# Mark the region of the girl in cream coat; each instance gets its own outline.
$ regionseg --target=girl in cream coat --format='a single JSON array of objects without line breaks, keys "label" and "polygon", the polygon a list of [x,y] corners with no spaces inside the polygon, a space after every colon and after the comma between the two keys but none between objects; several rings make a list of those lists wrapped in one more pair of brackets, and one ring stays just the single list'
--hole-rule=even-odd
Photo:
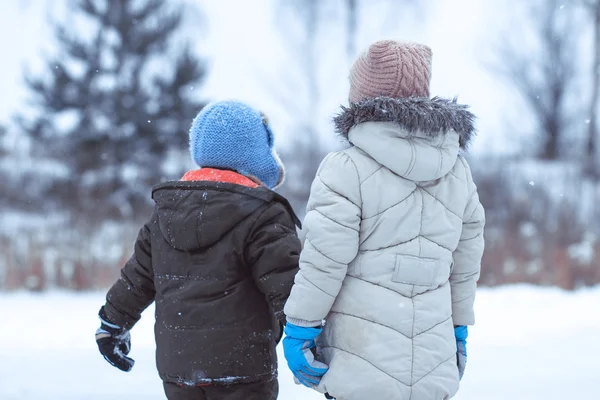
[{"label": "girl in cream coat", "polygon": [[288,364],[299,381],[339,400],[385,399],[390,400],[443,400],[456,395],[465,365],[467,326],[474,324],[473,305],[483,249],[484,212],[467,162],[460,154],[474,136],[473,116],[466,107],[453,101],[429,97],[432,51],[425,45],[381,40],[373,45],[356,60],[351,72],[350,105],[335,118],[336,129],[352,144],[350,148],[327,156],[320,167],[312,187],[305,224],[307,232],[305,246],[300,259],[300,269],[285,309],[287,321],[284,349]]}]

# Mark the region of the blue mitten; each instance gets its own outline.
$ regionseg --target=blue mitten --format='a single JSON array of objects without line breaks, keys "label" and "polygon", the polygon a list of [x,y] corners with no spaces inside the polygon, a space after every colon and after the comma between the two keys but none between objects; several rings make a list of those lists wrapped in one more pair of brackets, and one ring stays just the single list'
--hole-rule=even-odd
[{"label": "blue mitten", "polygon": [[467,359],[467,353],[466,344],[467,344],[466,340],[468,336],[468,326],[456,326],[454,328],[457,347],[457,364],[459,372],[459,379],[462,379],[465,370]]},{"label": "blue mitten", "polygon": [[286,337],[283,340],[284,355],[287,361],[289,367],[293,374],[300,383],[308,387],[318,385],[322,376],[327,372],[329,366],[314,359],[313,349],[316,347],[314,339],[322,332],[322,327],[302,327],[287,323],[285,330]]}]

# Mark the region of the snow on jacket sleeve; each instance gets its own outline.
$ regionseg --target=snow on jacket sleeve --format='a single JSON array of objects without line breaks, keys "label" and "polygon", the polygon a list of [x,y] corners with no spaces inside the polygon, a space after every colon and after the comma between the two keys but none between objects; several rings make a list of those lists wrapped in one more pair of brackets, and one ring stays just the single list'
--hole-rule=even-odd
[{"label": "snow on jacket sleeve", "polygon": [[484,249],[484,238],[485,212],[478,195],[476,186],[473,180],[470,169],[466,161],[461,156],[460,160],[464,163],[466,173],[467,185],[469,192],[468,202],[464,214],[462,231],[459,243],[453,254],[454,264],[450,279],[452,297],[453,325],[473,325],[475,321],[473,308],[477,283],[480,275],[481,261]]},{"label": "snow on jacket sleeve", "polygon": [[347,154],[342,152],[329,154],[321,164],[312,186],[307,208],[307,213],[304,223],[306,234],[305,244],[300,259],[300,270],[295,279],[295,283],[285,309],[288,322],[301,326],[319,326],[329,313],[340,290],[347,271],[348,265],[357,255],[359,243],[359,233],[361,217],[361,201],[359,175],[355,164]]},{"label": "snow on jacket sleeve", "polygon": [[131,329],[140,318],[143,311],[154,301],[155,293],[151,251],[150,232],[148,225],[144,225],[140,230],[134,248],[134,253],[121,271],[121,276],[108,292],[104,309],[109,320],[113,323],[125,329]]},{"label": "snow on jacket sleeve", "polygon": [[246,261],[251,268],[254,280],[258,288],[265,296],[279,322],[283,325],[285,321],[283,310],[284,305],[289,296],[295,275],[298,270],[298,263],[301,244],[296,231],[294,221],[289,212],[281,203],[274,202],[262,213],[254,224],[252,231],[249,237],[246,253]]}]

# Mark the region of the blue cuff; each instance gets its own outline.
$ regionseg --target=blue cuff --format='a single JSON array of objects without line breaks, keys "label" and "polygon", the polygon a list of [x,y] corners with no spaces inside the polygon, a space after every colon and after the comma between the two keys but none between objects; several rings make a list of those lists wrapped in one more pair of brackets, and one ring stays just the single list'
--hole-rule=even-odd
[{"label": "blue cuff", "polygon": [[468,335],[468,326],[464,326],[460,325],[462,326],[456,326],[454,329],[455,337],[457,341],[463,341],[467,339]]},{"label": "blue cuff", "polygon": [[322,327],[302,327],[292,324],[288,322],[284,329],[285,334],[290,337],[297,339],[308,340],[312,340],[318,336],[322,331]]},{"label": "blue cuff", "polygon": [[99,317],[101,324],[103,324],[109,327],[115,329],[120,330],[123,329],[119,326],[111,323],[107,321],[101,317]]}]

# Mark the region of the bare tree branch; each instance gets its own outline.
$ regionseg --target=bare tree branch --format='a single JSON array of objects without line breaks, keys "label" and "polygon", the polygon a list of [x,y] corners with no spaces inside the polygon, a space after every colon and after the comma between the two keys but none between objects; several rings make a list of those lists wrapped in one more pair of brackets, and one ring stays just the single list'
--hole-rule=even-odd
[{"label": "bare tree branch", "polygon": [[589,103],[589,114],[587,134],[586,157],[586,166],[585,170],[587,175],[596,179],[600,179],[600,166],[598,160],[598,150],[597,146],[598,134],[598,109],[600,105],[600,0],[582,0],[582,2],[589,12],[593,26],[593,38],[592,47],[593,59],[591,71],[592,91]]},{"label": "bare tree branch", "polygon": [[566,105],[566,98],[572,87],[576,74],[574,63],[576,49],[574,36],[575,22],[570,11],[562,8],[557,0],[538,0],[532,4],[529,10],[533,33],[538,45],[537,49],[523,48],[522,36],[526,32],[520,32],[512,40],[503,38],[503,41],[495,46],[497,57],[495,70],[505,77],[519,92],[533,113],[543,138],[543,142],[539,151],[539,156],[544,159],[554,160],[561,157],[560,144],[566,134],[570,117]]}]

